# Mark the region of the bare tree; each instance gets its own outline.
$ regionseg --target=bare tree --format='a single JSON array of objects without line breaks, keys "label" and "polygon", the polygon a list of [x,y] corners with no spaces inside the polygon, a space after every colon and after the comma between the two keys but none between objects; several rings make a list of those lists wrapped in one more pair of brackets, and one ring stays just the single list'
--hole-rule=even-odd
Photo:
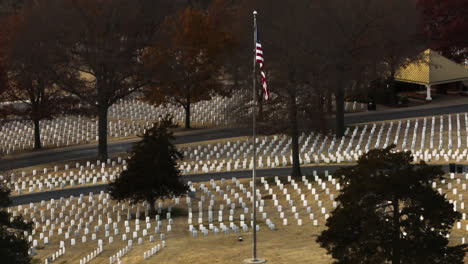
[{"label": "bare tree", "polygon": [[98,130],[98,145],[99,158],[107,159],[107,117],[109,107],[121,99],[136,91],[152,81],[151,77],[140,74],[143,70],[141,57],[146,47],[153,43],[158,34],[159,25],[171,9],[172,3],[162,0],[155,1],[147,0],[128,1],[124,0],[79,0],[75,1],[65,0],[62,6],[63,12],[66,16],[68,38],[63,40],[62,46],[67,50],[67,67],[70,71],[70,76],[84,75],[88,77],[81,80],[81,86],[76,83],[64,81],[62,84],[65,90],[77,96],[84,102],[95,108],[99,119]]},{"label": "bare tree", "polygon": [[10,114],[14,114],[32,121],[34,126],[34,148],[39,150],[42,146],[40,132],[40,120],[49,119],[64,112],[75,100],[71,97],[67,97],[57,86],[57,76],[61,75],[61,66],[57,64],[57,57],[60,51],[56,45],[54,40],[60,37],[60,32],[58,27],[49,26],[55,21],[53,16],[47,15],[52,7],[49,1],[36,1],[26,5],[8,17],[7,31],[13,34],[9,35],[6,51],[5,68],[8,87],[5,93],[9,100],[24,104],[20,109],[10,107]]},{"label": "bare tree", "polygon": [[325,43],[323,52],[325,58],[334,69],[336,78],[335,82],[336,116],[336,133],[340,138],[344,134],[344,98],[346,90],[358,83],[364,83],[375,77],[375,73],[389,76],[387,72],[375,71],[375,66],[384,62],[391,66],[384,71],[394,69],[410,55],[414,54],[414,37],[416,33],[418,14],[414,1],[406,1],[402,0],[390,1],[379,0],[373,1],[360,0],[354,1],[337,0],[321,1],[321,11],[317,17],[325,27],[317,32],[317,38]]},{"label": "bare tree", "polygon": [[401,67],[413,61],[422,59],[421,52],[426,49],[427,45],[426,41],[423,35],[420,31],[422,27],[422,16],[421,12],[417,7],[416,1],[389,1],[385,2],[387,10],[391,12],[386,12],[384,17],[381,18],[383,26],[383,29],[379,31],[379,40],[381,49],[379,50],[382,68],[379,75],[387,79],[388,88],[391,95],[391,103],[396,103],[395,78],[396,71]]},{"label": "bare tree", "polygon": [[3,16],[10,15],[25,5],[29,0],[0,0],[0,16]]},{"label": "bare tree", "polygon": [[[6,100],[6,96],[5,96],[8,85],[7,82],[6,70],[3,61],[0,61],[0,103],[4,103]],[[0,128],[5,121],[6,123],[6,117],[8,116],[9,112],[6,106],[4,105],[0,105]]]},{"label": "bare tree", "polygon": [[[272,99],[260,104],[261,121],[260,126],[262,133],[285,133],[291,138],[292,154],[292,175],[296,177],[301,176],[299,153],[299,132],[321,127],[325,123],[320,120],[323,115],[318,107],[318,98],[314,84],[318,83],[317,65],[319,65],[317,48],[314,44],[315,38],[309,31],[318,26],[310,17],[316,13],[315,7],[307,1],[298,1],[288,2],[286,9],[283,1],[255,1],[255,3],[244,3],[242,20],[247,22],[241,30],[246,32],[241,40],[243,48],[250,46],[245,52],[253,57],[252,23],[251,11],[259,6],[258,25],[265,58],[265,67],[267,74],[267,82],[272,94]],[[239,112],[249,113],[241,105]],[[246,106],[246,101],[240,104]],[[245,94],[250,94],[246,90]],[[249,96],[245,96],[248,101]]]},{"label": "bare tree", "polygon": [[[334,94],[335,106],[335,130],[337,138],[344,135],[344,103],[346,91],[352,87],[365,85],[379,75],[387,75],[388,67],[380,67],[378,71],[376,65],[382,65],[386,60],[387,53],[381,51],[383,44],[387,45],[396,51],[392,58],[400,62],[414,50],[408,49],[415,24],[401,30],[403,21],[414,23],[408,19],[395,23],[401,16],[392,13],[400,11],[407,1],[399,0],[389,2],[384,0],[370,1],[365,0],[349,1],[343,0],[317,1],[299,0],[290,2],[259,0],[255,1],[245,1],[240,4],[240,47],[244,52],[242,58],[244,65],[251,55],[252,39],[251,12],[258,8],[260,33],[264,51],[269,87],[274,95],[272,100],[263,104],[261,113],[266,125],[272,127],[274,132],[284,131],[291,137],[293,165],[292,175],[300,176],[298,136],[301,130],[325,128],[324,118],[333,112],[331,101]],[[392,44],[386,34],[390,28],[399,46]],[[409,14],[415,10],[411,4],[405,14]],[[410,52],[398,52],[404,45]],[[248,66],[239,67],[241,71],[248,72]],[[241,104],[246,105],[248,96]],[[246,107],[237,107],[245,112]],[[235,65],[242,65],[240,61]]]}]

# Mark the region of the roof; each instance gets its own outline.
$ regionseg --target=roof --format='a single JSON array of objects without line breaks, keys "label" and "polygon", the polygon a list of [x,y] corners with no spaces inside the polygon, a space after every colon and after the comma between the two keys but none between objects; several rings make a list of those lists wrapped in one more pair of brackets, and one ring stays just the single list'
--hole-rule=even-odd
[{"label": "roof", "polygon": [[425,85],[431,85],[468,80],[468,70],[462,65],[456,63],[432,50],[428,49],[423,52],[421,60],[413,62],[400,68],[395,75],[395,80],[404,82],[415,83]]}]

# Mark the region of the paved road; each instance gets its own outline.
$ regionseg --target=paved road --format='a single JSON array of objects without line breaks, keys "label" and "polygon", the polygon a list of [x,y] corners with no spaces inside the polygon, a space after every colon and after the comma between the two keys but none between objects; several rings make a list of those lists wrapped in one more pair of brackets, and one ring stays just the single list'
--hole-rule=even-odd
[{"label": "paved road", "polygon": [[[39,202],[43,200],[58,199],[62,197],[66,198],[72,195],[76,197],[82,194],[88,195],[91,191],[95,194],[101,191],[107,191],[107,185],[105,184],[92,186],[72,188],[24,195],[10,197],[14,205],[19,205]],[[237,171],[235,172],[211,173],[201,174],[183,175],[184,181],[201,182],[208,181],[212,179],[219,180],[222,178],[229,179],[233,177],[240,178],[248,178],[252,176],[252,171]],[[326,166],[304,166],[300,169],[304,175],[313,175],[313,170],[317,171],[317,173],[322,174],[326,171],[332,173],[339,168],[350,165],[328,165]],[[290,175],[291,168],[278,168],[274,169],[265,169],[257,170],[257,177],[272,176],[285,176]],[[448,165],[441,166],[445,171],[448,171]]]},{"label": "paved road", "polygon": [[[93,158],[97,157],[97,149],[96,145],[84,145],[36,152],[0,158],[0,171],[32,166],[47,163],[78,159]],[[347,114],[345,120],[346,125],[350,125],[359,123],[417,117],[455,113],[468,112],[468,104],[464,105],[447,106],[422,109],[410,109],[402,111],[398,110],[394,111],[376,112],[371,113],[367,112],[361,113]],[[214,129],[206,129],[176,133],[176,144],[218,139],[231,137],[246,136],[251,134],[251,130],[244,128],[218,128]],[[108,152],[111,153],[125,152],[131,149],[132,144],[138,139],[115,142],[111,142],[108,147]]]},{"label": "paved road", "polygon": [[[59,190],[37,193],[15,196],[11,197],[13,205],[19,205],[39,202],[43,200],[58,199],[62,197],[66,198],[72,195],[76,197],[82,194],[88,194],[92,192],[95,194],[101,191],[107,191],[107,184],[102,184],[100,185],[71,188]],[[213,179],[218,180],[222,178],[229,179],[233,177],[240,178],[245,178],[252,177],[252,171],[237,171],[235,172],[212,173],[200,174],[183,175],[184,181],[201,182]],[[290,175],[291,169],[289,168],[278,168],[276,169],[265,169],[257,170],[256,177],[269,176],[285,176]],[[341,166],[332,165],[328,166],[320,166],[314,167],[312,166],[302,167],[302,173],[306,175],[312,175],[314,169],[318,173],[322,173],[326,170],[333,172]]]},{"label": "paved road", "polygon": [[[72,147],[38,151],[17,155],[4,157],[0,157],[0,171],[9,170],[53,162],[58,162],[62,161],[97,157],[97,145],[93,144],[88,145],[74,146]],[[215,129],[203,129],[185,132],[176,133],[175,144],[181,144],[193,142],[219,139],[224,138],[235,137],[249,135],[251,130],[243,128],[217,128]],[[139,140],[138,138],[123,141],[111,142],[108,145],[108,153],[117,153],[129,151],[134,143]]]},{"label": "paved road", "polygon": [[413,109],[390,111],[375,112],[371,114],[367,112],[363,113],[358,113],[350,114],[346,115],[345,122],[346,125],[369,122],[400,119],[416,117],[420,117],[438,115],[443,115],[447,114],[468,112],[468,103],[463,105],[459,105],[438,107],[431,108],[417,109]]}]

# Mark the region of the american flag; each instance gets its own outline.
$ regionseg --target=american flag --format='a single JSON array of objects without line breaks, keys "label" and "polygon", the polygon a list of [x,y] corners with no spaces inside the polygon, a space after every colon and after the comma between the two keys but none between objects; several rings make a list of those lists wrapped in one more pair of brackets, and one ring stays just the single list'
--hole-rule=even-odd
[{"label": "american flag", "polygon": [[264,73],[263,68],[264,62],[262,46],[259,39],[258,28],[256,31],[256,60],[259,65],[260,69],[260,72],[262,80],[262,85],[264,92],[264,99],[267,100],[269,99],[270,95],[267,87],[265,71]]}]

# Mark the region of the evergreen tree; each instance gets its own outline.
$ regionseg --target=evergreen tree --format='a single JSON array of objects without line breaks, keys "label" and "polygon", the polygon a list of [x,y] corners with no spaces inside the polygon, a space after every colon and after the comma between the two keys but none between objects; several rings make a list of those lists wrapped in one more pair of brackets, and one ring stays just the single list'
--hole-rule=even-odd
[{"label": "evergreen tree", "polygon": [[132,150],[127,169],[120,174],[120,177],[110,184],[110,193],[113,199],[122,200],[129,200],[134,203],[145,201],[151,205],[151,214],[154,214],[154,202],[158,199],[162,199],[187,194],[188,188],[181,180],[181,174],[176,162],[184,157],[171,142],[174,138],[173,133],[168,129],[174,126],[172,120],[166,116],[162,121],[155,123],[153,127],[146,131],[141,141],[135,144]]},{"label": "evergreen tree", "polygon": [[12,204],[9,198],[10,190],[5,187],[0,185],[0,262],[5,263],[26,264],[31,262],[31,257],[27,254],[31,244],[26,240],[24,231],[32,232],[32,223],[25,221],[22,216],[13,217],[12,214],[7,212],[6,208]]},{"label": "evergreen tree", "polygon": [[395,264],[404,263],[445,263],[449,264],[462,263],[466,249],[466,244],[450,246],[447,237],[455,221],[461,219],[461,214],[453,209],[453,205],[446,200],[445,196],[432,189],[431,182],[443,180],[444,173],[440,167],[429,166],[422,161],[417,164],[412,164],[413,158],[410,152],[394,152],[391,146],[385,149],[378,149],[372,150],[360,157],[357,165],[350,168],[341,169],[336,172],[343,187],[340,194],[337,198],[339,204],[327,220],[328,229],[323,231],[316,241],[323,247],[338,261],[334,263],[391,263]]}]

